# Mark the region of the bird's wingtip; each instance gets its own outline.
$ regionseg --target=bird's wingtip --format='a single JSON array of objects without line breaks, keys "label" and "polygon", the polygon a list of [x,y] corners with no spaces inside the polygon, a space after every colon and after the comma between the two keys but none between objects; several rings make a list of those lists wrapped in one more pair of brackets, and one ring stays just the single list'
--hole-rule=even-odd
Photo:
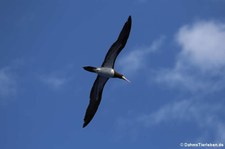
[{"label": "bird's wingtip", "polygon": [[127,20],[127,23],[131,24],[132,22],[132,20],[131,15],[130,15]]},{"label": "bird's wingtip", "polygon": [[131,15],[129,15],[128,20],[131,20]]},{"label": "bird's wingtip", "polygon": [[84,122],[83,124],[83,128],[85,128],[87,125],[88,124]]}]

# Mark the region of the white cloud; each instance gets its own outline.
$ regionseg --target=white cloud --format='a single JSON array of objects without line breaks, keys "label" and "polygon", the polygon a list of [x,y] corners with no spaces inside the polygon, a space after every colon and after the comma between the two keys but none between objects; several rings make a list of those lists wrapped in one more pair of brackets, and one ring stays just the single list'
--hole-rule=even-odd
[{"label": "white cloud", "polygon": [[152,126],[152,125],[161,123],[165,121],[176,119],[186,119],[191,116],[189,115],[184,114],[186,113],[191,112],[190,107],[191,107],[191,103],[186,100],[182,100],[184,101],[181,101],[171,105],[168,105],[164,106],[157,111],[149,115],[147,115],[145,114],[138,117],[138,121],[142,123],[147,127]]},{"label": "white cloud", "polygon": [[0,70],[0,97],[2,97],[2,98],[7,96],[14,95],[16,92],[16,83],[11,73],[10,72],[10,68],[6,67],[1,69]]},{"label": "white cloud", "polygon": [[214,118],[214,116],[216,112],[220,112],[222,110],[222,106],[220,105],[213,105],[196,101],[197,100],[190,99],[188,100],[183,100],[168,104],[163,106],[156,111],[148,115],[143,115],[139,117],[139,121],[143,122],[148,127],[152,125],[156,125],[165,121],[172,121],[176,120],[189,121],[194,121],[198,123],[200,125],[204,125],[207,123],[211,123]]},{"label": "white cloud", "polygon": [[[214,104],[204,103],[198,100],[192,99],[188,100],[183,100],[168,104],[163,106],[156,111],[148,115],[145,114],[140,116],[136,118],[136,122],[140,123],[146,127],[150,127],[164,122],[169,122],[178,121],[183,122],[187,121],[189,122],[193,122],[199,127],[206,131],[211,133],[214,139],[214,140],[211,141],[221,141],[225,139],[223,134],[225,130],[225,128],[223,124],[224,123],[220,116],[220,115],[224,113],[222,112],[224,108],[221,104]],[[202,136],[202,140],[207,139],[207,136]],[[204,133],[200,134],[203,135]]]},{"label": "white cloud", "polygon": [[121,73],[122,72],[125,72],[127,74],[136,74],[134,73],[138,71],[137,70],[141,69],[146,65],[146,61],[149,55],[157,50],[158,50],[162,43],[164,39],[164,37],[162,37],[157,40],[153,41],[151,45],[146,47],[139,47],[132,51],[122,58],[120,59],[119,64],[119,65],[122,69]]},{"label": "white cloud", "polygon": [[225,78],[224,74],[225,72],[222,71],[217,73],[215,72],[203,72],[199,70],[194,67],[186,65],[184,63],[178,66],[177,64],[174,68],[168,69],[163,69],[157,72],[157,74],[155,78],[156,83],[164,84],[170,87],[185,91],[189,91],[193,93],[196,93],[200,91],[202,93],[212,93],[216,91],[218,91],[224,88],[225,86]]},{"label": "white cloud", "polygon": [[181,28],[178,32],[177,37],[177,41],[180,46],[181,46],[182,50],[180,54],[180,58],[184,58],[188,60],[190,62],[202,69],[212,70],[220,68],[225,66],[225,24],[215,22],[211,21],[206,22],[202,21],[203,22],[198,22],[192,25],[186,25]]},{"label": "white cloud", "polygon": [[193,141],[197,140],[201,141],[205,141],[209,139],[212,139],[208,141],[222,142],[225,138],[224,131],[225,133],[224,120],[220,118],[223,113],[224,109],[223,105],[219,104],[215,104],[205,103],[199,100],[194,99],[189,99],[178,101],[164,105],[154,112],[147,114],[132,114],[132,116],[122,117],[118,118],[116,122],[116,131],[118,131],[117,135],[118,139],[129,136],[132,139],[138,138],[141,129],[146,128],[153,128],[157,125],[165,123],[170,123],[175,121],[180,124],[191,123],[197,126],[195,128],[199,128],[200,134],[195,138],[189,138]]},{"label": "white cloud", "polygon": [[215,22],[211,21],[202,21],[194,23],[193,25],[186,25],[180,28],[176,36],[176,41],[181,46],[181,50],[178,54],[174,67],[169,69],[163,69],[159,71],[156,77],[156,81],[160,83],[164,83],[170,86],[180,88],[191,91],[200,91],[213,92],[220,89],[224,88],[225,80],[225,24]]}]

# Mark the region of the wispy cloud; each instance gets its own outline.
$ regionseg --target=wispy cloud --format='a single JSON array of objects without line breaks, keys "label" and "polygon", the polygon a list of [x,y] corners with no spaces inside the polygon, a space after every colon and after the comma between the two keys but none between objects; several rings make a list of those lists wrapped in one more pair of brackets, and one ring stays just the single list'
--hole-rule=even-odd
[{"label": "wispy cloud", "polygon": [[10,73],[10,68],[8,67],[3,67],[5,68],[1,68],[0,71],[0,95],[1,99],[5,98],[6,96],[10,96],[15,94],[16,92],[16,82],[11,72]]},{"label": "wispy cloud", "polygon": [[58,76],[54,74],[50,74],[46,75],[42,75],[39,77],[41,81],[42,82],[49,87],[53,89],[60,89],[64,84],[65,86],[65,84],[68,80],[68,78],[63,76]]},{"label": "wispy cloud", "polygon": [[[157,125],[165,123],[170,123],[175,121],[179,123],[184,124],[187,122],[191,122],[203,131],[199,134],[198,138],[189,138],[193,141],[196,140],[205,141],[211,139],[210,141],[220,142],[225,139],[225,135],[223,134],[225,129],[224,125],[224,120],[220,117],[223,113],[223,109],[224,109],[223,105],[219,104],[215,104],[205,103],[201,101],[194,99],[183,99],[185,100],[178,101],[164,105],[154,112],[147,114],[142,114],[129,116],[125,117],[121,117],[117,119],[116,124],[116,128],[119,133],[117,135],[118,139],[129,136],[133,139],[137,138],[139,134],[141,129],[146,128],[153,128]],[[205,135],[206,131],[211,136]]]},{"label": "wispy cloud", "polygon": [[214,104],[203,103],[193,99],[184,99],[186,100],[176,101],[177,102],[167,104],[163,106],[156,111],[148,115],[144,115],[140,116],[138,120],[144,123],[146,127],[148,127],[152,125],[156,125],[165,121],[172,121],[176,120],[189,121],[195,121],[198,125],[202,126],[203,125],[209,125],[206,123],[212,123],[214,119],[216,119],[217,112],[221,112],[222,108],[222,105],[217,104],[213,105]]},{"label": "wispy cloud", "polygon": [[[136,121],[142,124],[146,127],[148,127],[159,124],[165,122],[171,122],[175,121],[186,122],[193,122],[199,127],[212,133],[213,137],[214,137],[214,141],[221,141],[225,139],[223,134],[222,136],[220,132],[224,132],[224,128],[222,124],[225,122],[220,117],[222,113],[223,115],[223,106],[220,104],[214,104],[204,103],[201,101],[193,99],[189,99],[189,100],[185,99],[187,100],[183,100],[168,104],[163,106],[156,111],[148,115],[144,115],[144,114],[136,118]],[[202,136],[202,139],[207,139],[206,136]]]},{"label": "wispy cloud", "polygon": [[219,23],[212,21],[200,21],[190,25],[186,25],[181,27],[176,35],[176,40],[181,49],[177,56],[177,58],[174,67],[160,70],[156,77],[156,81],[161,83],[165,83],[170,86],[175,87],[186,89],[192,91],[207,90],[214,91],[223,88],[225,83],[225,48],[224,44],[225,38],[225,24]]},{"label": "wispy cloud", "polygon": [[62,68],[57,69],[46,72],[40,72],[36,74],[37,78],[41,83],[45,85],[51,89],[52,89],[56,90],[61,89],[67,85],[68,85],[69,82],[74,79],[75,75],[73,74],[75,74],[74,70],[76,69],[73,64],[68,64],[70,65],[66,65]]},{"label": "wispy cloud", "polygon": [[119,64],[119,65],[122,69],[122,72],[125,72],[127,74],[131,74],[129,75],[136,74],[134,73],[146,66],[147,60],[150,54],[158,50],[162,43],[164,39],[164,37],[160,37],[160,38],[152,42],[152,43],[150,46],[146,46],[134,48],[134,50],[127,54],[127,55],[120,59]]}]

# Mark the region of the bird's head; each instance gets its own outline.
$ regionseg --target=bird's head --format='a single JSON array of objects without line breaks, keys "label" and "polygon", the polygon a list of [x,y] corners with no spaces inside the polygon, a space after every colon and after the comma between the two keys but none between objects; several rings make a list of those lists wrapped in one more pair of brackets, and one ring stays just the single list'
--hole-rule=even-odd
[{"label": "bird's head", "polygon": [[117,78],[122,79],[130,83],[131,81],[127,79],[124,75],[119,73],[115,71],[114,74],[114,78]]}]

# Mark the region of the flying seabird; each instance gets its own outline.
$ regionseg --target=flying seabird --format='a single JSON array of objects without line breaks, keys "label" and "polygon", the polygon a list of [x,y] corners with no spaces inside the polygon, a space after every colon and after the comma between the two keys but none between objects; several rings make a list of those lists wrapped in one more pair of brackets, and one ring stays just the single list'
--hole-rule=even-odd
[{"label": "flying seabird", "polygon": [[109,78],[117,78],[125,80],[129,82],[130,82],[125,76],[121,74],[114,70],[114,64],[117,57],[125,45],[129,36],[131,28],[131,24],[132,20],[131,21],[131,16],[129,16],[127,21],[124,25],[117,40],[113,44],[110,48],[106,55],[101,67],[97,67],[87,66],[83,67],[85,70],[96,73],[98,74],[96,79],[92,87],[90,94],[90,100],[85,114],[83,127],[87,126],[94,116],[96,112],[101,101],[101,100],[103,89],[105,85]]}]

